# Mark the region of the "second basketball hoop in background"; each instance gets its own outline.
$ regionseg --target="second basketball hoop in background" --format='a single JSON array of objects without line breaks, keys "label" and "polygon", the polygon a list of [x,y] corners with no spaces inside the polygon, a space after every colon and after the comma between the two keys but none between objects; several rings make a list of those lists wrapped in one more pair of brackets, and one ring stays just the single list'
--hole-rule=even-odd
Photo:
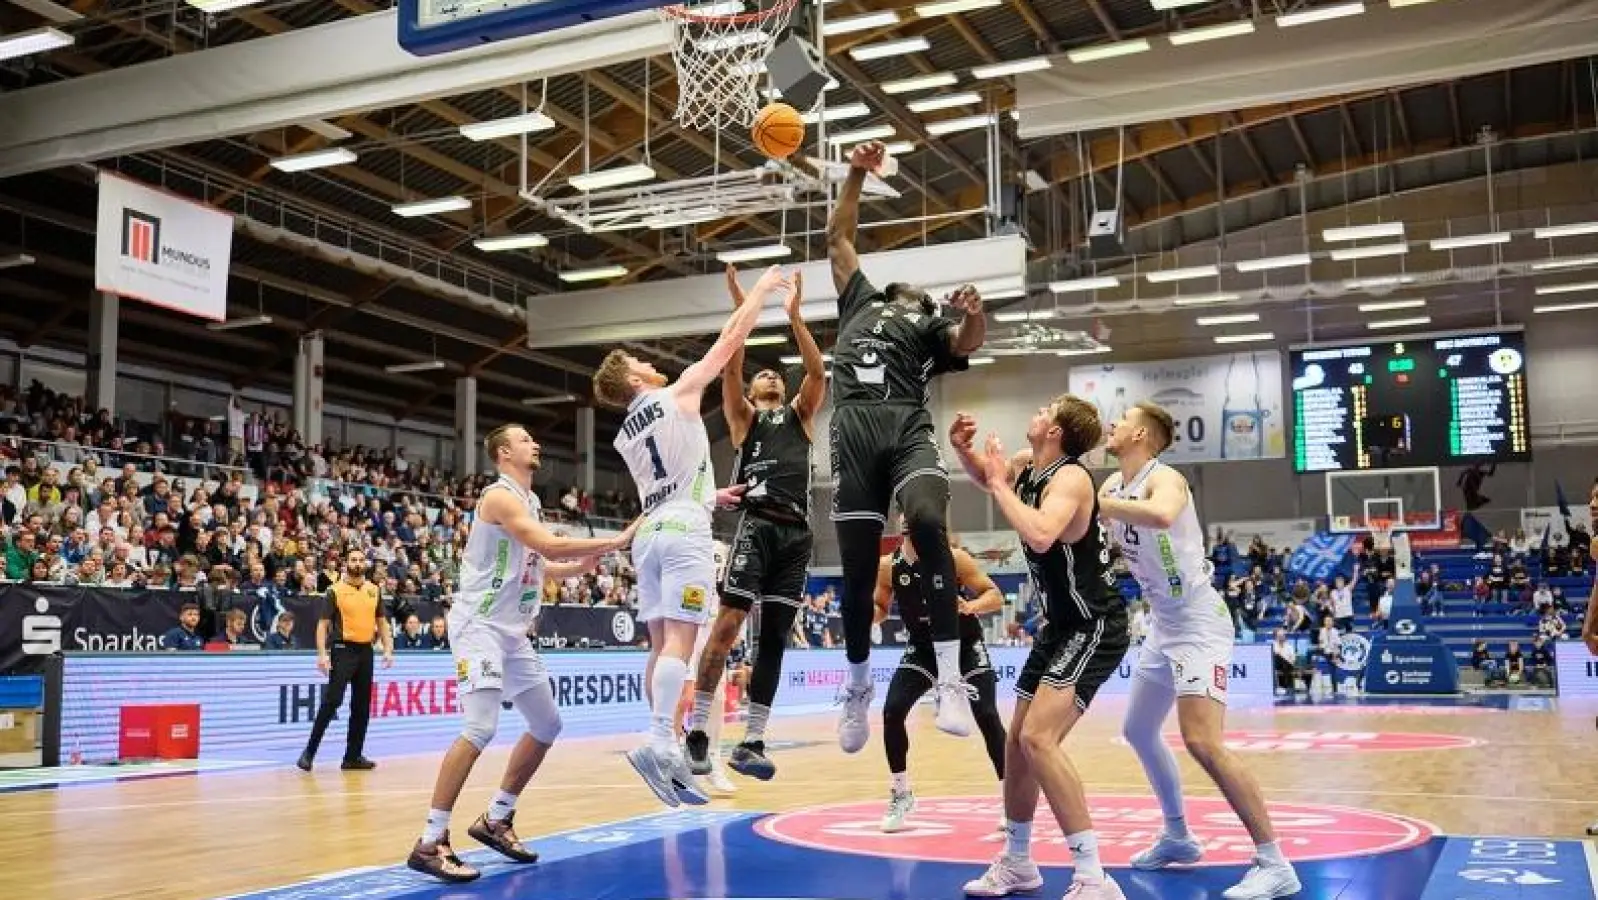
[{"label": "second basketball hoop in background", "polygon": [[761,109],[756,118],[751,136],[756,148],[768,158],[780,160],[788,157],[802,146],[805,134],[805,125],[799,112],[785,103],[773,102]]}]

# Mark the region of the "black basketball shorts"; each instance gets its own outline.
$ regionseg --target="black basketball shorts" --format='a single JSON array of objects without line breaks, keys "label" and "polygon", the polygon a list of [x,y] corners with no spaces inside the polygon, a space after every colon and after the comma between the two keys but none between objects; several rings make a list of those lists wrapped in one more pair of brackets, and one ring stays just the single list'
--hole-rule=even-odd
[{"label": "black basketball shorts", "polygon": [[802,607],[807,575],[812,553],[813,537],[808,525],[777,522],[746,512],[741,518],[732,544],[726,577],[721,594],[721,604],[748,613],[757,601],[779,603],[798,608]]},{"label": "black basketball shorts", "polygon": [[830,517],[835,521],[855,519],[874,519],[884,524],[890,505],[903,486],[914,478],[925,476],[936,477],[947,485],[948,472],[940,453],[932,417],[926,409],[918,405],[841,406],[835,409],[831,421],[831,466],[837,483]]},{"label": "black basketball shorts", "polygon": [[1075,688],[1077,708],[1086,711],[1097,691],[1121,665],[1130,645],[1125,611],[1098,619],[1093,625],[1073,630],[1060,630],[1048,623],[1041,629],[1017,680],[1016,693],[1018,699],[1032,700],[1039,688],[1045,686],[1059,690]]}]

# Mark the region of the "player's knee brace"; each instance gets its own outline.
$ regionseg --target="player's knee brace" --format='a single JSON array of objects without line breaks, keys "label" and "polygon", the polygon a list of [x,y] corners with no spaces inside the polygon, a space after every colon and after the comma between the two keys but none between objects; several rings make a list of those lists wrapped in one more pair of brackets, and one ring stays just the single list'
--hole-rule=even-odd
[{"label": "player's knee brace", "polygon": [[463,715],[461,738],[480,750],[485,749],[495,737],[500,709],[501,692],[497,690],[480,690],[465,694],[461,703]]},{"label": "player's knee brace", "polygon": [[562,719],[549,686],[546,684],[523,692],[513,699],[513,704],[524,720],[528,734],[536,741],[546,746],[552,745],[562,730]]}]

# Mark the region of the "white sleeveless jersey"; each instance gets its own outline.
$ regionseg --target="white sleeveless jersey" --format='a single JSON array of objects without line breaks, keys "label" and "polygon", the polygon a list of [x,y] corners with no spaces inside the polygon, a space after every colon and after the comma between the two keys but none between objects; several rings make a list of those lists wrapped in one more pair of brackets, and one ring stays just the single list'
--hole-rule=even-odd
[{"label": "white sleeveless jersey", "polygon": [[[542,555],[523,544],[502,527],[482,520],[480,499],[461,559],[459,588],[450,615],[461,623],[479,623],[513,635],[526,634],[539,614],[547,562]],[[524,503],[535,520],[541,520],[541,505],[537,496],[501,474],[501,478],[484,490],[484,497],[491,490],[508,490]],[[452,632],[459,626],[452,620]]]},{"label": "white sleeveless jersey", "polygon": [[[1152,612],[1155,625],[1168,638],[1217,632],[1233,633],[1231,619],[1224,600],[1212,584],[1213,567],[1205,552],[1204,533],[1190,490],[1187,503],[1169,529],[1156,529],[1115,521],[1113,532],[1127,564]],[[1164,464],[1153,459],[1130,482],[1122,484],[1120,472],[1111,476],[1111,495],[1118,499],[1140,501],[1146,496],[1146,483],[1151,473]]]},{"label": "white sleeveless jersey", "polygon": [[630,406],[614,443],[638,487],[641,507],[648,521],[664,513],[701,517],[707,523],[715,504],[715,478],[710,457],[710,446],[703,420],[696,414],[687,414],[680,409],[670,388],[661,388],[638,396]]}]

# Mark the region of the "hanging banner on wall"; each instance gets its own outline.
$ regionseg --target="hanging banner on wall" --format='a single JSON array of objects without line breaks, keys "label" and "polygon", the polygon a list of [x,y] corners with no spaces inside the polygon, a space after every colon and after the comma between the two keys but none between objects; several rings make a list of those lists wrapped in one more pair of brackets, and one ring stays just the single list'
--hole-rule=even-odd
[{"label": "hanging banner on wall", "polygon": [[[1073,367],[1069,374],[1069,391],[1095,404],[1107,430],[1128,408],[1141,401],[1152,401],[1167,410],[1176,422],[1172,445],[1162,456],[1167,462],[1180,463],[1285,457],[1285,419],[1282,407],[1282,359],[1276,350],[1258,350],[1208,357],[1140,363],[1119,363]],[[1106,465],[1102,448],[1089,456],[1089,465]]]},{"label": "hanging banner on wall", "polygon": [[95,277],[97,290],[210,320],[225,321],[233,216],[103,171],[99,175]]}]

